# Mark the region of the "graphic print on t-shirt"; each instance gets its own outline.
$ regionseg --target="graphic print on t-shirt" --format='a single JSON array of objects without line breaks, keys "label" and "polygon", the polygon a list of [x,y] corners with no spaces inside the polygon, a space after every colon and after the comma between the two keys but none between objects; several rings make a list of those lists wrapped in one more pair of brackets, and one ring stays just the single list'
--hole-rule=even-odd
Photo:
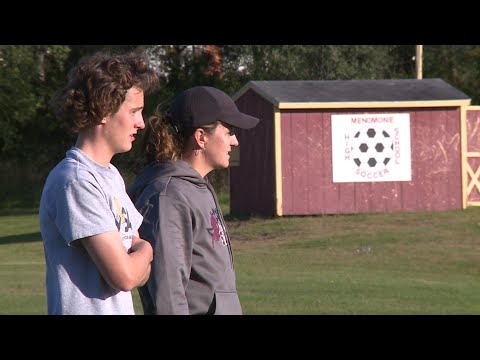
[{"label": "graphic print on t-shirt", "polygon": [[[131,222],[130,222],[127,210],[121,206],[117,198],[115,196],[114,198],[114,202],[117,210],[118,216],[119,217],[115,216],[115,220],[117,227],[118,231],[122,234],[122,239],[125,233],[130,233],[132,228]],[[125,225],[124,229],[121,229],[122,224],[126,224]]]}]

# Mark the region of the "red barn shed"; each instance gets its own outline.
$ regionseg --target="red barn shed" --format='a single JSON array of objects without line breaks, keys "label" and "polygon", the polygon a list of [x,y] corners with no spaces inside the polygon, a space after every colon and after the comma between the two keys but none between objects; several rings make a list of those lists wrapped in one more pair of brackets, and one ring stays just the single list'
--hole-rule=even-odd
[{"label": "red barn shed", "polygon": [[426,211],[460,209],[465,207],[480,200],[480,192],[478,152],[467,152],[467,129],[480,129],[479,116],[466,116],[469,109],[480,115],[479,107],[470,107],[470,97],[440,79],[405,79],[399,80],[270,81],[250,81],[232,97],[240,110],[262,119],[255,129],[237,131],[240,145],[232,156],[232,165],[230,169],[230,210],[232,214],[247,214],[267,216],[328,214],[403,211]]}]

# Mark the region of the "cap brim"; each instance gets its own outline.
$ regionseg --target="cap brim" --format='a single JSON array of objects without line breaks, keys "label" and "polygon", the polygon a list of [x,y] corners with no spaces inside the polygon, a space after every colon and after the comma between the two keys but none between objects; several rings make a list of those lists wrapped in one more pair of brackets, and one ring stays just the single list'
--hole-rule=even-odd
[{"label": "cap brim", "polygon": [[249,129],[254,127],[258,124],[259,120],[258,118],[239,112],[237,113],[224,115],[220,120],[230,125],[243,129]]}]

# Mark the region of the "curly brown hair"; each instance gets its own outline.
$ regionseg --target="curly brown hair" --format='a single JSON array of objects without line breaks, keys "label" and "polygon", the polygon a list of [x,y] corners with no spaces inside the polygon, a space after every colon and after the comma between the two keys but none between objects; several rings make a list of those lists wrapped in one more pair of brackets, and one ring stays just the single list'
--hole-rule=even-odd
[{"label": "curly brown hair", "polygon": [[143,90],[145,94],[156,90],[159,85],[159,78],[155,71],[151,68],[145,54],[133,53],[113,55],[103,52],[99,52],[91,56],[82,58],[77,65],[69,73],[69,81],[67,85],[53,96],[52,101],[56,115],[60,119],[66,121],[73,132],[77,133],[82,130],[98,125],[105,116],[116,113],[124,101],[128,90],[133,87]]}]

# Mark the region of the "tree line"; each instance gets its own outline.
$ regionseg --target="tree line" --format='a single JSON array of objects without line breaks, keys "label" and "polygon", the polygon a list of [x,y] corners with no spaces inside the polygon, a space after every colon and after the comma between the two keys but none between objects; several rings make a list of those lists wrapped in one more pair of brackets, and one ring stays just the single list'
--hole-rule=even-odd
[{"label": "tree line", "polygon": [[[35,189],[35,200],[49,170],[65,155],[65,151],[74,143],[75,137],[63,124],[56,120],[49,102],[53,94],[65,84],[68,71],[82,57],[100,50],[112,52],[145,51],[161,77],[161,90],[146,98],[144,114],[145,119],[157,108],[161,111],[165,110],[175,95],[187,88],[197,85],[208,85],[217,87],[232,95],[250,80],[327,80],[416,78],[415,45],[0,45],[0,159],[3,165],[0,182],[3,189],[25,183],[25,189]],[[477,85],[480,79],[480,45],[423,45],[423,78],[440,78],[467,94],[472,100],[472,104],[480,104],[480,91]],[[116,156],[113,161],[126,176],[134,155],[134,151]],[[220,172],[216,180],[224,187],[226,182],[224,173]]]}]

